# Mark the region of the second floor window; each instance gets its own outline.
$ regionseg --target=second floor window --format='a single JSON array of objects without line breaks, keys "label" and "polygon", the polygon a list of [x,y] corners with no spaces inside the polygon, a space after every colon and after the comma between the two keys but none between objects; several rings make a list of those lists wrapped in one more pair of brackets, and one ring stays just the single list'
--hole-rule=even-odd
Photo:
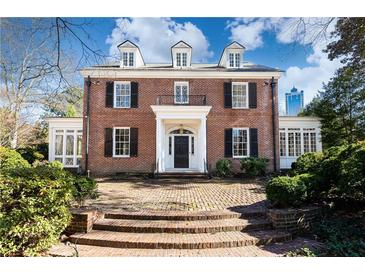
[{"label": "second floor window", "polygon": [[243,83],[235,82],[237,83],[232,83],[232,108],[248,108],[248,85],[247,83]]},{"label": "second floor window", "polygon": [[134,65],[134,53],[132,52],[123,52],[122,56],[123,60],[122,60],[124,68],[125,67],[133,67]]},{"label": "second floor window", "polygon": [[114,107],[117,108],[130,108],[130,94],[131,96],[130,87],[130,82],[115,82],[114,89]]},{"label": "second floor window", "polygon": [[175,104],[188,104],[189,102],[189,91],[188,82],[175,82],[174,101]]}]

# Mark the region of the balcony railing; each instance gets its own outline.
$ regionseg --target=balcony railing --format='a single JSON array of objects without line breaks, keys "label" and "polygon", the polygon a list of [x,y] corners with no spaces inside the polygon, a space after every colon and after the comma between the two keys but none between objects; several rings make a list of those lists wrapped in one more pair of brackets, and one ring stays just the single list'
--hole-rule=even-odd
[{"label": "balcony railing", "polygon": [[206,95],[194,95],[184,96],[164,95],[161,95],[157,96],[156,104],[159,105],[194,105],[198,106],[202,105],[206,105]]}]

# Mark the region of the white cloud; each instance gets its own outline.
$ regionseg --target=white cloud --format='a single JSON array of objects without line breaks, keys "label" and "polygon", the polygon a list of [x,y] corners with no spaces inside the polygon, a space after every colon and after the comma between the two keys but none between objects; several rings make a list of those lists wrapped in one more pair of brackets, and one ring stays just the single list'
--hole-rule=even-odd
[{"label": "white cloud", "polygon": [[310,102],[317,92],[322,89],[322,84],[327,82],[333,75],[337,68],[341,67],[339,60],[330,61],[327,57],[323,50],[330,40],[330,32],[334,30],[335,20],[328,25],[326,31],[321,33],[320,32],[328,21],[328,18],[306,18],[299,20],[299,18],[239,18],[227,24],[227,28],[231,31],[231,40],[236,40],[248,48],[249,51],[263,46],[263,35],[265,31],[275,32],[277,42],[284,44],[297,43],[301,45],[310,45],[314,52],[308,54],[306,61],[308,65],[304,67],[292,66],[288,68],[283,76],[279,81],[279,98],[281,105],[283,105],[284,93],[287,92],[294,86],[300,90],[304,90],[305,98],[305,103]]},{"label": "white cloud", "polygon": [[117,45],[128,39],[137,44],[140,48],[143,56],[146,62],[171,62],[171,54],[170,49],[172,45],[181,40],[183,40],[192,46],[193,50],[193,61],[206,62],[209,58],[213,56],[213,52],[209,50],[209,42],[201,30],[195,25],[190,22],[178,23],[169,18],[121,18],[116,20],[116,26],[108,37],[105,43],[110,44],[109,52],[111,56],[118,56],[118,52]]}]

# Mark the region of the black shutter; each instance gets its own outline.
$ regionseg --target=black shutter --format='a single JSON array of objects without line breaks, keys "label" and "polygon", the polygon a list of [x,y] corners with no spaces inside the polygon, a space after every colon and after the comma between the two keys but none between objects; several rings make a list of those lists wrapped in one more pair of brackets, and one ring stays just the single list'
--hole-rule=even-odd
[{"label": "black shutter", "polygon": [[113,153],[113,129],[111,128],[105,128],[105,132],[104,141],[105,142],[104,149],[104,156],[107,157],[112,157]]},{"label": "black shutter", "polygon": [[225,142],[225,150],[224,154],[226,158],[231,158],[232,156],[232,128],[228,128],[230,129],[225,129],[225,136],[224,140]]},{"label": "black shutter", "polygon": [[249,86],[249,108],[257,108],[257,84],[253,82],[251,83],[250,81]]},{"label": "black shutter", "polygon": [[131,108],[138,108],[138,83],[136,82],[131,82]]},{"label": "black shutter", "polygon": [[224,82],[224,107],[227,108],[232,108],[232,86],[231,82]]},{"label": "black shutter", "polygon": [[250,139],[250,157],[258,157],[258,129],[256,128],[250,128],[250,133],[249,131]]},{"label": "black shutter", "polygon": [[133,157],[137,157],[138,155],[138,128],[130,128],[130,156]]},{"label": "black shutter", "polygon": [[106,82],[106,95],[105,106],[108,108],[113,108],[113,100],[114,86],[114,82]]}]

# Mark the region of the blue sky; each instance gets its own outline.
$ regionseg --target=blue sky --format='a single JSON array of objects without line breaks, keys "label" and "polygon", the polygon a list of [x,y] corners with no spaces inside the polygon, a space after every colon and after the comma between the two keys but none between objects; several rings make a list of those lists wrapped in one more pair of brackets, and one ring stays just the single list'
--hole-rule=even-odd
[{"label": "blue sky", "polygon": [[[200,62],[217,63],[224,47],[234,39],[244,45],[247,49],[244,55],[244,60],[281,69],[285,71],[279,82],[279,99],[283,109],[283,94],[293,86],[303,89],[305,93],[305,104],[310,101],[321,87],[323,82],[327,82],[334,72],[341,65],[337,59],[333,63],[327,59],[327,55],[322,52],[329,40],[319,40],[313,45],[309,39],[310,35],[316,31],[315,27],[308,29],[304,34],[299,28],[299,35],[294,35],[294,27],[298,21],[296,18],[195,18],[182,18],[93,18],[88,29],[96,43],[95,46],[107,54],[118,55],[116,45],[128,38],[139,45],[146,62],[170,62],[170,54],[169,47],[174,43],[180,40],[184,40],[193,46],[193,61]],[[327,18],[306,18],[309,25],[320,22],[325,22]],[[334,22],[328,29],[328,34],[334,27]]]}]

